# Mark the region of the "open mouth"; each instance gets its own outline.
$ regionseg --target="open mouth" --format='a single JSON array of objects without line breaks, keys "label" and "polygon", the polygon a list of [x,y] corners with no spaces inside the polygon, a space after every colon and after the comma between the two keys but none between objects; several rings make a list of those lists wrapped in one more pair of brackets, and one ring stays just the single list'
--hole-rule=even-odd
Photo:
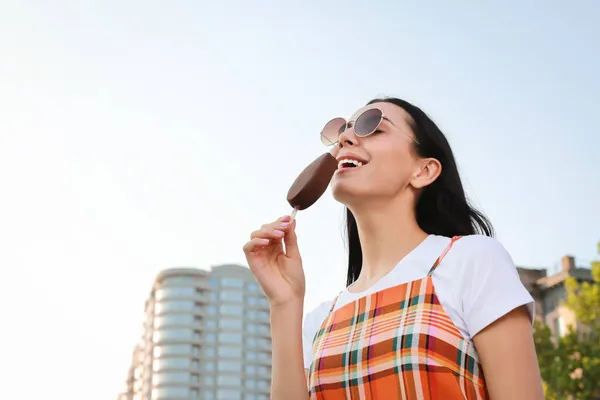
[{"label": "open mouth", "polygon": [[340,159],[338,163],[338,171],[339,169],[350,168],[357,168],[362,166],[363,162],[351,159]]}]

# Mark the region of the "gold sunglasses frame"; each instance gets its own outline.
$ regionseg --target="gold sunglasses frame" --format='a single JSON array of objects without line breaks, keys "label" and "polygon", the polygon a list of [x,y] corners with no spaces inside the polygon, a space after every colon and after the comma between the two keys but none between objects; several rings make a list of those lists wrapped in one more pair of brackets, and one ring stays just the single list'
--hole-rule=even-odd
[{"label": "gold sunglasses frame", "polygon": [[415,138],[410,135],[402,129],[395,124],[390,118],[386,116],[382,110],[378,108],[371,108],[364,111],[358,116],[354,120],[350,120],[346,121],[346,119],[341,117],[337,117],[330,120],[326,123],[320,134],[322,143],[327,146],[332,146],[337,144],[340,140],[336,140],[335,142],[327,144],[323,141],[331,142],[329,140],[323,133],[326,127],[333,121],[337,119],[340,119],[344,121],[344,124],[340,128],[343,126],[344,128],[343,132],[338,133],[338,137],[345,131],[355,125],[356,121],[367,112],[371,110],[377,110],[381,113],[380,120],[375,127],[371,132],[365,135],[358,135],[355,131],[356,136],[363,138],[369,136],[374,133],[383,121],[385,120],[391,124],[394,127],[399,130],[414,142],[415,144],[420,145],[419,141]]}]

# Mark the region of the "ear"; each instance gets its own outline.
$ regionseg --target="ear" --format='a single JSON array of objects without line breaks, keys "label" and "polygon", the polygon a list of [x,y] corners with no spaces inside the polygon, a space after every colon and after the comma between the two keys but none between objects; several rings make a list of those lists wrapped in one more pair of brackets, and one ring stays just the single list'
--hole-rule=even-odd
[{"label": "ear", "polygon": [[410,183],[415,189],[420,189],[425,187],[431,184],[438,178],[442,171],[442,167],[440,162],[434,158],[428,158],[419,160],[418,164],[418,168],[413,177]]}]

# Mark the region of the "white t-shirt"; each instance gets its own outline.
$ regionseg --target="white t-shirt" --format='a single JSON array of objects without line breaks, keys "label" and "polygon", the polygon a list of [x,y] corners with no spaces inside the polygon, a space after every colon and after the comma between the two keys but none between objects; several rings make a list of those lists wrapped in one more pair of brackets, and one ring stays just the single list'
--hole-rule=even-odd
[{"label": "white t-shirt", "polygon": [[[485,327],[520,306],[527,305],[532,321],[534,316],[534,300],[522,284],[515,266],[509,254],[497,240],[483,235],[469,235],[457,240],[432,274],[433,285],[440,302],[446,312],[465,339],[472,343],[472,338]],[[367,295],[407,282],[423,278],[429,271],[436,260],[450,242],[450,238],[430,234],[425,240],[407,255],[386,275],[365,292],[352,293],[345,289],[340,295],[335,305],[334,310]],[[303,332],[304,366],[308,369],[312,360],[312,342],[317,331],[328,314],[334,299],[320,304],[304,317]]]}]

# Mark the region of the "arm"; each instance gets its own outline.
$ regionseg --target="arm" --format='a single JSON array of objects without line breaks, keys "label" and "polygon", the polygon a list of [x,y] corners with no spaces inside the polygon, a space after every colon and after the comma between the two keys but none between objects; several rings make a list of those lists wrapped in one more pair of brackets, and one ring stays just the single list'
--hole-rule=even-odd
[{"label": "arm", "polygon": [[526,308],[522,306],[510,312],[486,327],[472,338],[477,348],[491,399],[496,400],[543,400],[544,396],[539,368],[534,345],[531,321],[529,314]]},{"label": "arm", "polygon": [[250,269],[269,300],[270,306],[272,352],[271,400],[308,400],[308,394],[303,365],[302,321],[305,290],[305,278],[295,230],[296,222],[287,215],[273,222],[262,226],[259,230],[252,232],[250,239],[243,247]]},{"label": "arm", "polygon": [[508,400],[543,400],[543,394],[541,378],[533,340],[532,321],[535,311],[533,298],[523,285],[513,261],[506,249],[495,239],[479,235],[475,235],[458,240],[456,247],[463,246],[460,262],[463,268],[461,285],[462,317],[477,349],[491,399]]},{"label": "arm", "polygon": [[272,353],[272,370],[271,399],[276,400],[308,400],[307,384],[303,361],[302,328],[303,306],[302,302],[295,302],[277,306],[272,306],[271,311]]}]

